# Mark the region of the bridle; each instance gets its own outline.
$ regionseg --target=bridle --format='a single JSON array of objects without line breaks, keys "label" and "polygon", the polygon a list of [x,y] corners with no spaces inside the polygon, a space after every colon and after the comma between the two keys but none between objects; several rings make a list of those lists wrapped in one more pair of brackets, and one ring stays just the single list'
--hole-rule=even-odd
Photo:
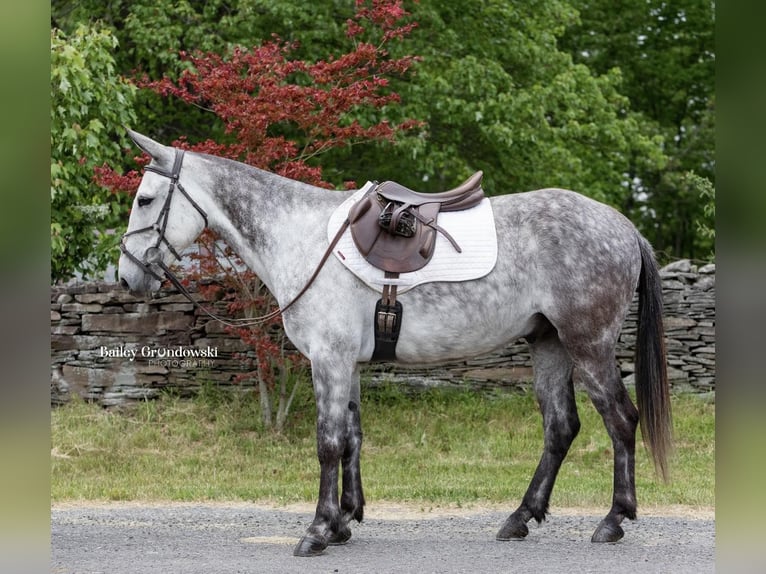
[{"label": "bridle", "polygon": [[[206,228],[208,224],[207,214],[191,197],[181,184],[179,178],[184,155],[184,150],[176,149],[173,170],[169,172],[156,166],[146,166],[144,171],[151,171],[170,179],[169,190],[162,208],[155,223],[143,228],[127,232],[122,237],[120,243],[120,249],[130,260],[141,268],[146,273],[161,281],[164,279],[151,267],[154,265],[159,266],[166,274],[170,272],[162,261],[162,255],[159,248],[163,242],[178,261],[182,258],[165,236],[165,232],[167,227],[171,202],[176,188],[181,192],[203,218]],[[125,239],[130,236],[149,232],[157,232],[157,239],[154,245],[146,249],[142,260],[130,252],[125,244]]]},{"label": "bridle", "polygon": [[[253,318],[225,319],[207,309],[198,302],[163,261],[160,245],[164,243],[176,259],[180,261],[181,256],[168,240],[165,235],[169,217],[169,211],[174,191],[177,188],[203,218],[205,227],[208,227],[208,218],[206,213],[181,185],[179,179],[185,151],[176,148],[173,169],[169,171],[150,165],[146,166],[144,170],[156,173],[170,180],[167,197],[155,223],[146,227],[126,232],[120,240],[120,250],[131,261],[145,272],[161,282],[165,278],[200,310],[213,319],[231,327],[242,327],[260,324],[276,318],[297,302],[308,289],[316,278],[343,234],[350,224],[347,218],[328,247],[314,272],[302,290],[285,306],[260,317]],[[125,239],[130,236],[149,232],[157,232],[157,241],[146,249],[142,259],[130,252],[125,244]],[[159,267],[163,275],[159,274],[152,266]]]}]

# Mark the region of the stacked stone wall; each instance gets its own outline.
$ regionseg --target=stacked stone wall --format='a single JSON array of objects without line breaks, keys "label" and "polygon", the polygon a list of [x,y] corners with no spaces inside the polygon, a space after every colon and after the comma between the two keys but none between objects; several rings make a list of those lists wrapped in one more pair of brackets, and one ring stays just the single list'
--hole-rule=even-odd
[{"label": "stacked stone wall", "polygon": [[[182,396],[193,396],[203,384],[246,387],[250,384],[237,378],[245,371],[249,352],[245,345],[222,325],[203,314],[182,295],[168,290],[148,300],[135,298],[114,284],[93,282],[51,288],[51,404],[62,404],[75,395],[108,406],[155,398],[165,389]],[[670,380],[675,390],[715,391],[715,266],[711,264],[698,268],[684,259],[662,269],[666,339]],[[387,381],[414,386],[473,386],[477,388],[504,388],[528,385],[532,378],[532,365],[526,343],[522,340],[487,356],[433,367],[404,367],[384,364],[368,367],[366,376],[372,385]],[[637,300],[635,298],[618,343],[617,359],[624,381],[631,385],[636,331]],[[226,304],[220,302],[209,302],[219,314],[226,315]],[[193,288],[195,298],[202,296]]]},{"label": "stacked stone wall", "polygon": [[[248,348],[220,323],[208,318],[180,293],[164,291],[149,300],[134,297],[113,283],[94,282],[51,288],[51,400],[53,405],[65,402],[74,394],[106,406],[120,405],[131,401],[157,398],[164,389],[171,389],[180,396],[193,396],[203,384],[248,386],[236,379],[247,369]],[[221,302],[206,302],[220,315],[227,316],[226,305]],[[202,300],[200,294],[193,288],[195,299]]]}]

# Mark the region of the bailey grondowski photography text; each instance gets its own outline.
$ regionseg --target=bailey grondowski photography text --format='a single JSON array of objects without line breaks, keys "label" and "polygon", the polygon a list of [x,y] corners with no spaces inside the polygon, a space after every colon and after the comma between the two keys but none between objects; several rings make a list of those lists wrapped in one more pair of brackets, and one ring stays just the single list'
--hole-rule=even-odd
[{"label": "bailey grondowski photography text", "polygon": [[218,348],[211,346],[202,347],[178,345],[170,346],[135,345],[136,346],[120,345],[118,346],[100,346],[98,352],[99,356],[104,358],[121,359],[131,362],[139,360],[146,361],[149,366],[171,367],[178,368],[207,368],[213,366],[213,360],[218,357]]}]

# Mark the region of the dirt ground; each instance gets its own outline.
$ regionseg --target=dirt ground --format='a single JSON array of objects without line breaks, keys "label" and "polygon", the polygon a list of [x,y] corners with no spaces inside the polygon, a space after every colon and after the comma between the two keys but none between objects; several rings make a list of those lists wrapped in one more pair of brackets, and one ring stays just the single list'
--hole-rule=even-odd
[{"label": "dirt ground", "polygon": [[352,525],[353,536],[347,545],[329,547],[322,556],[309,559],[292,557],[292,549],[314,516],[314,505],[261,503],[70,502],[54,504],[51,510],[51,572],[57,574],[164,572],[219,574],[247,572],[272,573],[429,573],[521,572],[544,569],[546,573],[607,572],[704,574],[715,570],[715,532],[714,511],[710,508],[667,507],[642,509],[637,521],[624,521],[625,538],[617,544],[592,544],[589,538],[607,509],[572,509],[552,508],[548,520],[539,526],[532,522],[527,540],[515,542],[496,542],[495,533],[512,509],[504,505],[428,506],[376,501],[366,507],[364,523]]}]

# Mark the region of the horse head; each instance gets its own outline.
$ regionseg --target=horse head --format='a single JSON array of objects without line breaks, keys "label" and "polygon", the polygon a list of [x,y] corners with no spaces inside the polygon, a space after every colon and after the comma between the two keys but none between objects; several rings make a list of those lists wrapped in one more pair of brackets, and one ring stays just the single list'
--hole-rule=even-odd
[{"label": "horse head", "polygon": [[151,157],[151,162],[147,166],[133,203],[126,233],[122,237],[120,247],[122,253],[119,260],[118,271],[120,283],[123,287],[137,293],[153,292],[158,290],[168,265],[180,258],[180,253],[194,241],[207,225],[207,214],[199,204],[203,195],[189,165],[184,170],[184,151],[165,146],[144,135],[128,130],[129,135],[139,148]]}]

